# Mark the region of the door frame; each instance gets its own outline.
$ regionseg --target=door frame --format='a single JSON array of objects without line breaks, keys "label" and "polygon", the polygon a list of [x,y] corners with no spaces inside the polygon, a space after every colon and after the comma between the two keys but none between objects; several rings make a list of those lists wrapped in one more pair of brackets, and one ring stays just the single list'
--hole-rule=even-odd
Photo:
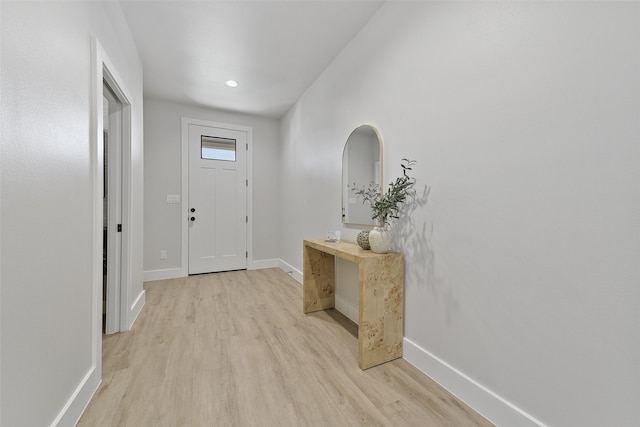
[{"label": "door frame", "polygon": [[128,321],[127,292],[130,282],[131,232],[130,228],[132,214],[130,197],[131,191],[131,151],[132,129],[131,122],[132,118],[131,97],[122,80],[117,73],[114,66],[109,60],[105,53],[103,59],[103,78],[122,104],[121,120],[120,124],[121,136],[120,146],[121,164],[120,172],[121,176],[120,187],[120,194],[115,196],[120,200],[122,229],[121,234],[119,287],[111,283],[112,289],[108,290],[107,311],[107,324],[111,326],[110,333],[128,330]]},{"label": "door frame", "polygon": [[132,217],[131,202],[131,184],[132,98],[115,67],[97,38],[92,37],[92,83],[90,155],[93,192],[92,275],[92,329],[93,333],[92,358],[93,367],[100,378],[102,371],[102,307],[103,285],[103,204],[104,178],[103,170],[104,154],[103,127],[103,81],[107,83],[122,103],[122,155],[120,196],[122,221],[120,285],[116,291],[117,295],[113,301],[116,306],[112,312],[114,325],[121,331],[128,330],[128,313],[127,308],[128,292],[130,288],[132,247],[130,226]]},{"label": "door frame", "polygon": [[[108,131],[109,138],[108,159],[102,159],[107,161],[107,201],[108,205],[107,248],[107,274],[105,334],[112,334],[122,330],[121,321],[127,315],[122,313],[123,302],[121,301],[122,266],[123,255],[122,251],[123,233],[116,230],[117,224],[123,224],[122,214],[124,210],[123,191],[124,158],[123,153],[125,135],[130,133],[130,114],[126,114],[130,107],[121,88],[113,90],[113,84],[118,85],[107,69],[103,69],[104,82],[103,87],[103,94],[109,101],[109,105],[113,102],[118,104],[118,112],[108,113],[109,118]],[[106,85],[110,89],[105,89]]]},{"label": "door frame", "polygon": [[181,169],[181,191],[182,195],[181,206],[182,213],[181,218],[182,223],[181,232],[182,236],[181,243],[181,264],[180,273],[182,277],[188,277],[188,257],[189,237],[188,233],[189,211],[189,159],[188,155],[189,143],[189,125],[194,125],[215,127],[237,131],[246,132],[247,136],[247,152],[246,165],[248,186],[247,187],[247,213],[248,217],[247,228],[247,269],[250,269],[253,260],[252,235],[253,221],[252,198],[252,173],[253,155],[252,157],[253,131],[251,127],[183,117],[181,119],[181,158],[182,162]]}]

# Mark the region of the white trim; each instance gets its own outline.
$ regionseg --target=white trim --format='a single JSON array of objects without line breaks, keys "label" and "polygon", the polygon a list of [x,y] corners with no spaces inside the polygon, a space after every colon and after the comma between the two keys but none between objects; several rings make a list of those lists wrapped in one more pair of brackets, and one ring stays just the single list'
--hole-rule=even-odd
[{"label": "white trim", "polygon": [[100,166],[103,160],[102,138],[103,128],[103,68],[105,53],[97,38],[91,37],[91,83],[90,128],[90,167],[92,178],[92,284],[91,328],[91,363],[88,371],[53,421],[51,426],[66,425],[75,425],[81,416],[92,397],[100,385],[102,373],[102,296],[103,264],[102,257],[103,225],[103,177]]},{"label": "white trim", "polygon": [[187,118],[181,118],[181,204],[181,221],[182,225],[181,230],[181,277],[188,277],[188,211],[189,207],[188,192],[188,126],[190,122]]},{"label": "white trim", "polygon": [[357,305],[351,304],[348,300],[343,298],[336,293],[335,296],[335,309],[344,315],[356,324],[358,324],[359,318],[359,309]]},{"label": "white trim", "polygon": [[281,259],[279,261],[279,268],[286,272],[288,274],[301,284],[303,283],[303,273],[299,270],[295,268]]},{"label": "white trim", "polygon": [[[253,226],[253,207],[252,203],[253,197],[252,193],[253,183],[253,127],[237,126],[233,125],[232,129],[239,130],[245,130],[247,134],[246,178],[248,183],[246,196],[247,198],[247,202],[246,206],[248,219],[247,224],[247,270],[253,263],[253,232],[252,234]],[[224,125],[228,127],[230,125]]]},{"label": "white trim", "polygon": [[[144,281],[147,282],[149,281],[164,280],[187,277],[180,266],[176,268],[173,268],[144,271]],[[250,270],[255,270],[273,268],[280,268],[287,272],[292,270],[290,268],[286,270],[281,259],[264,259],[262,260],[255,260],[248,264],[247,269]]]},{"label": "white trim", "polygon": [[[92,358],[89,373],[95,374],[92,384],[97,384],[101,381],[102,367],[102,299],[103,263],[102,254],[103,248],[102,244],[103,240],[103,175],[100,169],[103,159],[103,101],[102,97],[103,91],[103,65],[104,51],[96,38],[92,38],[91,47],[92,60],[91,69],[92,85],[91,98],[91,109],[90,162],[93,180],[93,198],[92,265],[93,269],[92,276],[92,303],[91,318],[92,326],[91,330]],[[63,410],[65,411],[72,405],[68,403]]]},{"label": "white trim", "polygon": [[182,182],[181,189],[182,203],[181,207],[182,211],[181,219],[182,223],[181,232],[182,236],[181,241],[181,277],[188,277],[188,215],[189,203],[188,180],[188,128],[191,124],[195,125],[216,127],[238,131],[242,132],[246,132],[248,149],[247,154],[247,163],[246,167],[248,184],[247,193],[247,213],[248,217],[247,232],[247,268],[252,265],[253,259],[253,235],[252,231],[253,225],[252,195],[253,135],[253,128],[246,126],[182,117],[181,120],[181,178]]},{"label": "white trim", "polygon": [[91,368],[87,373],[71,396],[58,414],[54,421],[51,423],[51,427],[72,425],[76,425],[95,393],[101,381],[94,385],[94,379],[96,375],[95,369]]},{"label": "white trim", "polygon": [[403,358],[424,373],[487,419],[498,426],[529,427],[545,427],[545,424],[530,415],[516,406],[437,357],[408,339],[404,337]]},{"label": "white trim", "polygon": [[263,260],[258,260],[252,261],[250,265],[249,264],[248,269],[253,270],[273,268],[278,268],[280,265],[280,260],[278,259],[267,259]]},{"label": "white trim", "polygon": [[[130,227],[132,223],[131,200],[131,161],[132,121],[131,93],[126,87],[115,66],[97,39],[93,38],[93,47],[95,51],[94,73],[94,84],[92,112],[98,116],[93,119],[97,127],[92,130],[92,136],[97,139],[92,142],[92,149],[96,148],[101,151],[92,157],[93,176],[100,187],[94,187],[95,207],[99,207],[99,217],[94,217],[94,220],[99,218],[100,232],[99,243],[102,244],[102,176],[101,167],[103,142],[102,137],[103,124],[102,120],[103,108],[102,99],[104,79],[122,104],[122,176],[121,187],[122,233],[120,258],[121,264],[119,289],[115,289],[109,301],[108,320],[109,332],[127,331],[135,320],[136,315],[129,310],[128,297],[128,290],[132,281],[131,277],[132,235]],[[94,257],[99,257],[100,273],[96,272],[94,279],[100,283],[93,283],[99,298],[102,294],[102,245],[98,252],[94,247]],[[101,319],[101,309],[98,318]],[[101,329],[99,338],[101,341]]]},{"label": "white trim", "polygon": [[102,309],[103,279],[103,175],[102,171],[103,153],[103,78],[114,84],[110,87],[123,99],[123,165],[122,198],[123,224],[125,232],[122,239],[121,266],[122,276],[119,299],[120,305],[120,325],[131,326],[145,301],[143,292],[131,307],[135,312],[126,311],[128,291],[131,281],[131,234],[128,229],[131,222],[130,160],[131,152],[131,96],[99,41],[95,37],[91,37],[91,93],[90,116],[90,167],[92,178],[92,291],[91,324],[91,364],[87,373],[51,425],[75,425],[100,384],[102,375]]},{"label": "white trim", "polygon": [[144,271],[144,276],[143,280],[146,282],[148,281],[163,280],[187,277],[183,275],[182,268],[178,267],[179,268],[175,268],[152,270]]},{"label": "white trim", "polygon": [[128,323],[127,324],[126,331],[130,330],[141,311],[144,306],[146,299],[146,294],[145,290],[142,290],[131,306],[129,312],[130,313],[127,318]]}]

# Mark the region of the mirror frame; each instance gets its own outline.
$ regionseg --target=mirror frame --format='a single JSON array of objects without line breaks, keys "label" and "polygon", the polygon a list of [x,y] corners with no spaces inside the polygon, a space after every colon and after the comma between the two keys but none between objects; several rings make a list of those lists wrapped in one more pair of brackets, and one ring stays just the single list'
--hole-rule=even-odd
[{"label": "mirror frame", "polygon": [[350,191],[347,187],[350,183],[345,174],[345,155],[347,152],[349,141],[354,134],[359,130],[363,128],[371,129],[377,138],[379,146],[379,164],[380,162],[379,172],[380,194],[383,190],[383,140],[382,135],[375,125],[365,123],[355,128],[349,135],[344,145],[342,157],[342,189],[341,193],[342,223],[347,225],[368,226],[373,227],[379,225],[371,219],[369,223],[363,223],[359,222],[347,221],[346,212],[345,200],[347,200]]}]

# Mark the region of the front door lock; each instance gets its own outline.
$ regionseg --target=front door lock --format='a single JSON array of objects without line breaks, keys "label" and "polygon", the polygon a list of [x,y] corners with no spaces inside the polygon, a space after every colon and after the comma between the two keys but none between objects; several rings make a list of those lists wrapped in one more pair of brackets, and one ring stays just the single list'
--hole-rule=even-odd
[{"label": "front door lock", "polygon": [[192,216],[191,218],[190,216],[190,220],[192,221],[195,221],[196,218]]},{"label": "front door lock", "polygon": [[195,208],[191,208],[190,210],[192,213],[195,212]]}]

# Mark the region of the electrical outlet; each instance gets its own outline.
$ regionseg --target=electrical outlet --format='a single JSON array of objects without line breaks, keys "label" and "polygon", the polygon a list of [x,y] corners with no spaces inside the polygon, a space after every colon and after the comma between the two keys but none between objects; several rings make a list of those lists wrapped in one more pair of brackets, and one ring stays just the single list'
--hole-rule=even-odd
[{"label": "electrical outlet", "polygon": [[162,260],[166,260],[167,258],[167,251],[165,250],[161,250],[160,253],[160,259]]}]

